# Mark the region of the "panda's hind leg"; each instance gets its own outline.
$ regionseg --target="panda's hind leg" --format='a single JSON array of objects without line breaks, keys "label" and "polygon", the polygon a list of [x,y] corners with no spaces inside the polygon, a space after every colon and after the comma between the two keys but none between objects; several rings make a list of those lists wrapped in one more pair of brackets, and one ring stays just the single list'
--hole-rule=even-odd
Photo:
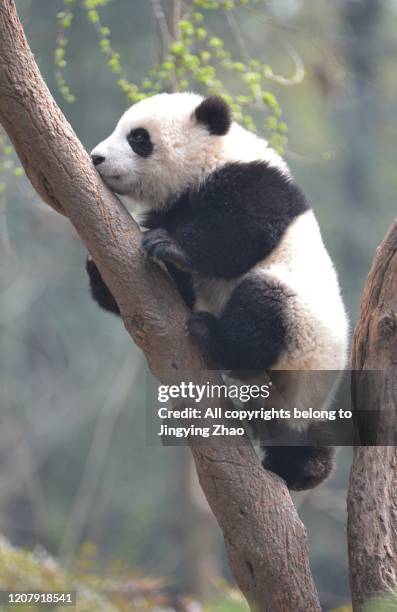
[{"label": "panda's hind leg", "polygon": [[335,448],[328,446],[323,447],[309,446],[268,446],[263,449],[265,452],[262,463],[264,468],[275,473],[284,479],[289,489],[299,491],[314,488],[329,476],[334,467]]},{"label": "panda's hind leg", "polygon": [[288,320],[288,290],[273,277],[263,274],[252,274],[242,280],[233,291],[218,317],[208,312],[194,312],[188,323],[188,331],[220,369],[238,372],[242,378],[244,373],[262,372],[271,369],[287,346]]},{"label": "panda's hind leg", "polygon": [[120,315],[120,310],[112,294],[106,285],[96,265],[90,256],[86,261],[86,269],[89,279],[91,295],[101,308],[116,315]]}]

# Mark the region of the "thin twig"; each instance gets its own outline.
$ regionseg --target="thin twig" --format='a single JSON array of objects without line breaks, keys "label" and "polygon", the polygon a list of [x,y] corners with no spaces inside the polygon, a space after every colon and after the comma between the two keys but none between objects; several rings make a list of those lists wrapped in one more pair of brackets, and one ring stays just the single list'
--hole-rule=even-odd
[{"label": "thin twig", "polygon": [[[288,86],[299,84],[303,79],[305,75],[304,63],[295,49],[288,43],[284,42],[286,48],[294,64],[295,70],[294,75],[289,78],[282,75],[271,73],[267,75],[268,79],[281,85]],[[238,23],[232,10],[226,10],[225,8],[224,12],[226,19],[238,45],[239,51],[244,62],[248,64],[250,62],[251,58],[246,45]]]},{"label": "thin twig", "polygon": [[234,36],[239,49],[239,51],[244,62],[247,64],[250,62],[251,58],[246,45],[239,26],[232,10],[224,9],[224,13],[230,29]]},{"label": "thin twig", "polygon": [[151,0],[152,7],[153,13],[158,25],[161,36],[162,41],[163,53],[163,57],[165,56],[168,50],[171,43],[171,35],[168,26],[165,14],[162,6],[160,0]]},{"label": "thin twig", "polygon": [[305,75],[305,71],[304,64],[300,56],[297,52],[289,43],[286,42],[284,43],[291,58],[295,66],[295,72],[293,76],[289,78],[277,74],[271,73],[267,76],[268,79],[281,85],[290,86],[298,84],[302,82]]},{"label": "thin twig", "polygon": [[[172,41],[172,37],[169,29],[165,13],[161,4],[160,0],[151,0],[153,12],[154,17],[157,22],[161,37],[162,43],[161,61],[163,61],[167,55]],[[172,92],[178,92],[178,81],[175,71],[172,78]]]},{"label": "thin twig", "polygon": [[174,0],[173,3],[173,34],[175,39],[178,40],[180,36],[179,27],[178,25],[182,18],[183,4],[182,0]]}]

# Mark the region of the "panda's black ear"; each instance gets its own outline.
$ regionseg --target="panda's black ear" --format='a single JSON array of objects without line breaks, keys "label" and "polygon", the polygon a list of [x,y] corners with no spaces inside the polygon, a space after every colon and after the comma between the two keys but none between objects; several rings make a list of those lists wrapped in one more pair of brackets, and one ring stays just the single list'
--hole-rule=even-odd
[{"label": "panda's black ear", "polygon": [[232,122],[231,113],[228,105],[222,98],[215,96],[205,98],[195,110],[195,116],[198,122],[204,124],[208,129],[211,135],[224,136],[229,130]]}]

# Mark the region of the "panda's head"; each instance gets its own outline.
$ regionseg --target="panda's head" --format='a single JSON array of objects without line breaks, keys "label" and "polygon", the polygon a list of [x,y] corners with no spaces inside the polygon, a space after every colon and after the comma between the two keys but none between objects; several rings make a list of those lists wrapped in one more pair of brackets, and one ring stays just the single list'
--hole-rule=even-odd
[{"label": "panda's head", "polygon": [[221,163],[224,137],[231,127],[231,115],[228,106],[222,99],[215,97],[203,98],[199,95],[188,93],[160,94],[144,100],[131,107],[121,118],[112,134],[94,148],[91,154],[94,164],[108,186],[116,193],[133,198],[151,207],[165,206],[171,198],[179,195],[185,190],[198,184]]}]

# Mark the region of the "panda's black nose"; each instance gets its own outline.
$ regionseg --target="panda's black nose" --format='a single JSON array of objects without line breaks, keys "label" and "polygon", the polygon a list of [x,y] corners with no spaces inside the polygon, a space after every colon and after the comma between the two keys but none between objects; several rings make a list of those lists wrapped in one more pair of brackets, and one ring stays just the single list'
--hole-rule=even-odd
[{"label": "panda's black nose", "polygon": [[104,156],[96,155],[92,155],[92,160],[94,165],[97,166],[101,164],[105,161],[105,157]]}]

